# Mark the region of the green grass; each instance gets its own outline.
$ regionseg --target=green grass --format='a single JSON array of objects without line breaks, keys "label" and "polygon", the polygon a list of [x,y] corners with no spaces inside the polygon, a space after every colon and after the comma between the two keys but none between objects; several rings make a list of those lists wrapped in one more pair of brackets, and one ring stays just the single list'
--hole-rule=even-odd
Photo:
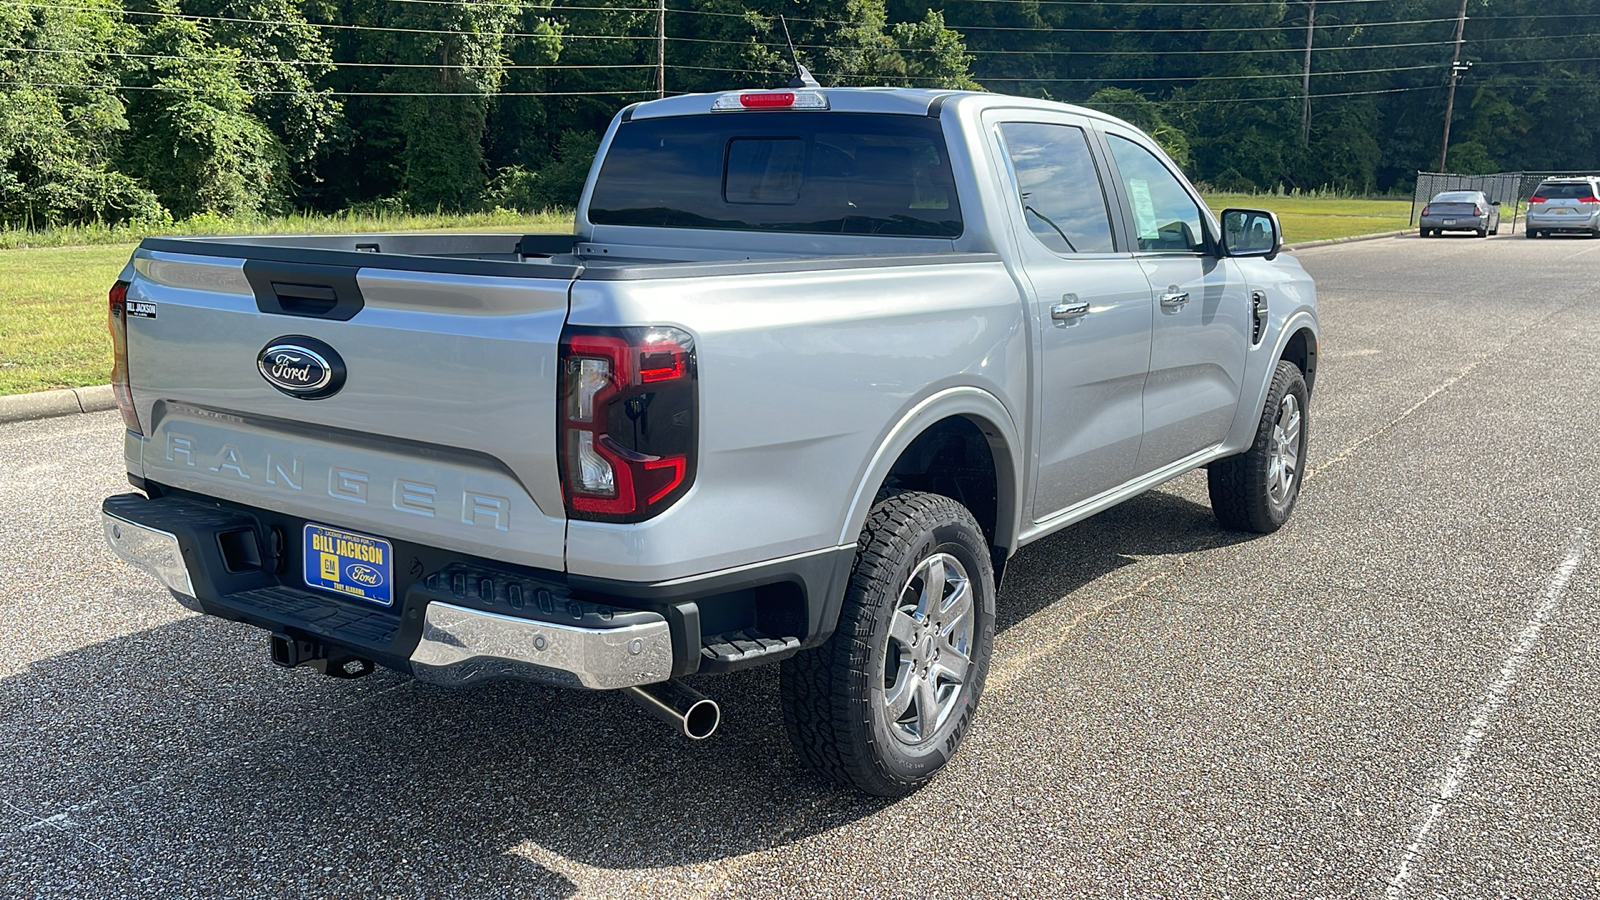
[{"label": "green grass", "polygon": [[[41,232],[0,231],[0,395],[105,383],[110,373],[110,347],[105,320],[107,291],[145,230],[84,226]],[[197,234],[262,233],[325,233],[428,230],[463,231],[561,232],[570,229],[571,217],[562,214],[526,215],[497,211],[466,216],[302,216],[255,220],[200,219],[147,232]],[[1216,211],[1229,206],[1265,208],[1279,213],[1289,243],[1398,230],[1408,227],[1410,204],[1404,200],[1370,200],[1293,196],[1212,194],[1207,200]]]},{"label": "green grass", "polygon": [[1289,244],[1326,239],[1403,230],[1409,227],[1411,204],[1409,200],[1323,198],[1319,197],[1233,194],[1212,194],[1207,197],[1208,204],[1216,211],[1229,207],[1264,208],[1277,213]]},{"label": "green grass", "polygon": [[[90,226],[39,233],[0,232],[0,261],[0,395],[101,384],[108,380],[111,367],[110,342],[106,321],[106,294],[144,233]],[[559,232],[571,230],[571,215],[547,214],[532,216],[499,212],[469,216],[307,217],[268,219],[255,222],[207,220],[170,227],[161,233],[210,234],[246,233],[340,233],[415,230],[460,231]]]},{"label": "green grass", "polygon": [[0,251],[0,395],[106,383],[110,372],[110,345],[106,322],[106,292],[129,256],[131,245],[40,250]]},{"label": "green grass", "polygon": [[287,216],[243,218],[201,216],[174,223],[67,226],[40,231],[0,229],[0,250],[136,243],[144,237],[159,235],[306,234],[418,231],[514,231],[569,230],[572,223],[571,213],[547,212],[533,215],[498,209],[489,212],[466,214],[343,213],[334,215],[298,214]]}]

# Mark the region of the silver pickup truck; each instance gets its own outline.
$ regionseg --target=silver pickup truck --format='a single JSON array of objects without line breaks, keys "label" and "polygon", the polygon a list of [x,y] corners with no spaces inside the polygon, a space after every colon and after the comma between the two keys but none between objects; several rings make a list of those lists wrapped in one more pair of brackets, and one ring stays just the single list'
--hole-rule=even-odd
[{"label": "silver pickup truck", "polygon": [[799,88],[671,97],[624,108],[607,131],[569,234],[284,236],[144,240],[109,296],[131,492],[103,502],[106,537],[121,557],[150,571],[189,609],[267,629],[272,661],[354,678],[382,665],[446,686],[506,678],[625,693],[693,738],[711,733],[719,708],[681,678],[780,662],[784,722],[799,756],[823,774],[876,795],[906,794],[944,766],[972,722],[991,655],[999,577],[1018,548],[1191,470],[1206,466],[1214,509],[1224,528],[1270,533],[1291,514],[1301,483],[1318,346],[1313,282],[1282,249],[1278,220],[1266,210],[1211,211],[1154,143],[1131,125],[1087,109],[977,92]]}]

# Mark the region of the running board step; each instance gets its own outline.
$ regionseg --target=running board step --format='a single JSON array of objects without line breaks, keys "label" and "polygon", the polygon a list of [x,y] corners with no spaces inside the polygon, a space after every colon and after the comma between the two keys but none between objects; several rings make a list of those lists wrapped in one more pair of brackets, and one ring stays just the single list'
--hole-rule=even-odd
[{"label": "running board step", "polygon": [[726,672],[784,659],[799,651],[800,639],[794,636],[772,637],[753,629],[749,629],[708,636],[703,641],[700,672]]}]

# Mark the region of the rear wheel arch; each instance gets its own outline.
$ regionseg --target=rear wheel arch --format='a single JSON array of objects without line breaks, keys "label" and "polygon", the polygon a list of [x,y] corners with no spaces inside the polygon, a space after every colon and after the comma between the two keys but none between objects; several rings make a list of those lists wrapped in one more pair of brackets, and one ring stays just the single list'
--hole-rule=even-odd
[{"label": "rear wheel arch", "polygon": [[1006,408],[991,394],[971,387],[944,392],[929,398],[906,415],[886,436],[860,484],[840,538],[841,546],[858,541],[870,508],[885,491],[918,491],[949,496],[970,510],[990,543],[997,572],[1018,543],[1021,483],[1020,441]]}]

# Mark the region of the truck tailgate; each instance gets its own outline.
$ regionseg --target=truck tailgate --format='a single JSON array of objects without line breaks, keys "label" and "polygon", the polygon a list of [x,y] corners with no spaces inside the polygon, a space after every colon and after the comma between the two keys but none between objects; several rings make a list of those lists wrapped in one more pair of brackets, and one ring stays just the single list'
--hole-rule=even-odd
[{"label": "truck tailgate", "polygon": [[[127,299],[152,304],[128,319],[130,379],[144,437],[129,436],[129,467],[147,480],[379,536],[403,539],[547,569],[562,569],[565,524],[555,452],[557,344],[568,306],[570,270],[530,263],[475,267],[506,270],[506,274],[460,274],[474,266],[435,265],[437,272],[352,264],[355,253],[326,254],[340,265],[277,263],[243,258],[139,249]],[[345,369],[343,386],[330,396],[308,401],[272,386],[257,367],[267,347],[308,337],[332,350]],[[288,314],[257,298],[266,284],[312,297],[345,295],[358,285],[360,308],[344,320],[316,314]]]}]

